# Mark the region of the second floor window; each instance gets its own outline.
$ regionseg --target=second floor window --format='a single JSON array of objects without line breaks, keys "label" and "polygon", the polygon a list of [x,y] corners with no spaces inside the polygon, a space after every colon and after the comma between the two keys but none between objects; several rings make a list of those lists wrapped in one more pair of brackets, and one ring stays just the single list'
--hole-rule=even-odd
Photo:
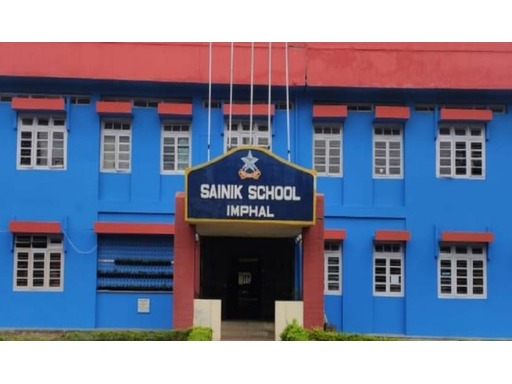
[{"label": "second floor window", "polygon": [[67,134],[64,116],[33,116],[21,115],[18,119],[18,169],[66,169],[66,142]]},{"label": "second floor window", "polygon": [[437,139],[437,177],[470,178],[479,178],[481,179],[485,177],[485,130],[483,124],[442,124],[439,128]]},{"label": "second floor window", "polygon": [[314,138],[313,149],[314,153],[313,160],[313,168],[317,171],[320,176],[342,176],[342,166],[341,162],[342,156],[342,140],[341,125],[337,124],[314,124]]},{"label": "second floor window", "polygon": [[110,119],[102,121],[101,152],[101,171],[106,172],[129,172],[131,169],[131,124],[129,120],[121,120]]},{"label": "second floor window", "polygon": [[168,173],[181,172],[190,166],[190,151],[191,147],[190,142],[190,122],[164,122],[162,128],[161,169],[162,173]]},{"label": "second floor window", "polygon": [[226,121],[224,134],[225,142],[225,148],[228,149],[234,148],[245,145],[252,145],[270,149],[271,145],[271,131],[267,121],[257,120],[253,121],[253,127],[251,132],[249,120],[233,120],[230,131]]},{"label": "second floor window", "polygon": [[403,177],[403,161],[402,126],[399,124],[379,124],[374,126],[373,145],[373,160],[374,164],[373,176],[376,178],[399,178]]}]

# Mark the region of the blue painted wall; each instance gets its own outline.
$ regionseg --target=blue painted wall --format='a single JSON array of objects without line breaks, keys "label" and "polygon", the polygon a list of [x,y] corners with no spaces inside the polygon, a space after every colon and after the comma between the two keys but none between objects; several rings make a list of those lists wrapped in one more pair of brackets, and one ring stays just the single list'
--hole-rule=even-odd
[{"label": "blue painted wall", "polygon": [[[292,89],[293,108],[290,112],[291,159],[306,167],[312,167],[312,107],[315,100],[346,102],[404,102],[411,107],[411,116],[404,126],[404,178],[396,180],[378,180],[372,178],[372,136],[373,112],[350,112],[343,125],[343,177],[318,177],[317,190],[325,195],[326,228],[346,229],[347,237],[343,243],[343,295],[324,296],[327,319],[339,329],[349,332],[464,337],[512,337],[512,268],[510,224],[512,185],[510,174],[510,148],[512,144],[512,113],[496,114],[487,127],[485,180],[436,179],[436,134],[439,117],[437,112],[416,112],[413,107],[415,102],[456,103],[468,102],[485,104],[491,96],[494,102],[508,104],[512,97],[505,93],[443,92],[313,89]],[[131,174],[100,173],[100,118],[95,110],[95,102],[102,95],[191,98],[193,104],[192,135],[192,165],[208,160],[208,109],[202,104],[208,93],[204,86],[120,82],[4,79],[0,92],[25,92],[93,95],[91,105],[69,105],[68,112],[67,170],[63,171],[44,171],[16,170],[16,115],[9,102],[0,102],[0,177],[0,328],[172,328],[172,294],[97,293],[96,288],[97,238],[93,231],[93,221],[174,222],[174,195],[184,189],[183,175],[160,175],[160,119],[155,108],[133,108]],[[60,292],[13,292],[13,236],[8,230],[9,220],[60,221],[65,232],[64,290]],[[487,299],[439,299],[437,293],[437,259],[439,236],[442,230],[493,231],[496,240],[488,247]],[[373,237],[376,229],[408,229],[412,236],[405,249],[405,297],[374,297],[372,291]],[[224,115],[219,107],[211,110],[211,136],[210,159],[224,152]],[[286,110],[276,110],[273,122],[272,150],[280,156],[287,158]],[[152,313],[136,314],[136,299],[140,296],[151,297]],[[226,88],[220,88],[216,98],[227,99]],[[264,99],[267,90],[256,89],[255,96]]]},{"label": "blue painted wall", "polygon": [[[96,327],[101,328],[124,329],[167,329],[172,328],[172,294],[162,293],[131,292],[125,293],[116,292],[116,293],[101,292],[97,294],[97,318]],[[149,313],[138,313],[138,299],[150,299],[150,309]]]}]

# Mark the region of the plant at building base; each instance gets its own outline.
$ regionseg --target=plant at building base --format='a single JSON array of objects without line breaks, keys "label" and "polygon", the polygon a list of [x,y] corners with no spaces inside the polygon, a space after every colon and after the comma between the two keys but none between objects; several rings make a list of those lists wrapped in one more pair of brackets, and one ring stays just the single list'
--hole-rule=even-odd
[{"label": "plant at building base", "polygon": [[195,327],[193,328],[192,328],[188,336],[187,341],[211,341],[213,336],[213,331],[211,328],[199,327]]},{"label": "plant at building base", "polygon": [[307,341],[309,340],[307,331],[303,327],[299,325],[296,319],[293,319],[292,323],[287,325],[281,333],[280,337],[282,341]]}]

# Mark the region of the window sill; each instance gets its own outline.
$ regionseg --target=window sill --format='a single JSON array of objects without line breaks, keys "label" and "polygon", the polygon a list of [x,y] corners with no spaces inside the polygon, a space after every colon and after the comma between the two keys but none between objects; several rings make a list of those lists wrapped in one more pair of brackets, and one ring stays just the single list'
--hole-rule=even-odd
[{"label": "window sill", "polygon": [[101,173],[114,174],[131,174],[131,170],[122,171],[120,170],[100,170]]},{"label": "window sill", "polygon": [[461,296],[463,295],[455,296],[444,296],[438,295],[438,299],[452,299],[471,300],[483,300],[487,299],[487,297],[486,295],[482,296]]}]

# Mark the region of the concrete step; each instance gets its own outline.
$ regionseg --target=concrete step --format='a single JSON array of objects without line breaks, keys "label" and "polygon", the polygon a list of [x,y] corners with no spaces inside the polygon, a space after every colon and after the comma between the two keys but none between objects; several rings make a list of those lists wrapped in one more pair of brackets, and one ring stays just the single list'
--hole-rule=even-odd
[{"label": "concrete step", "polygon": [[221,340],[226,340],[254,341],[258,340],[263,341],[273,341],[275,337],[274,334],[274,323],[253,321],[223,321],[221,325]]}]

